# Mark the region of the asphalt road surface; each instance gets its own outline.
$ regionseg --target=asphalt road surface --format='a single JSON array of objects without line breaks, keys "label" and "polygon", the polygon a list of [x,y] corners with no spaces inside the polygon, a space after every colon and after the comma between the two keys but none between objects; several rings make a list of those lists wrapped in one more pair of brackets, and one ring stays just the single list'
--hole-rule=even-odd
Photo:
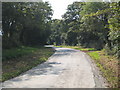
[{"label": "asphalt road surface", "polygon": [[45,62],[24,73],[17,77],[7,81],[3,82],[2,85],[3,88],[106,88],[106,84],[104,79],[100,74],[99,70],[98,69],[93,62],[89,56],[85,53],[78,50],[66,48],[53,48],[57,51],[48,59],[49,60]]}]

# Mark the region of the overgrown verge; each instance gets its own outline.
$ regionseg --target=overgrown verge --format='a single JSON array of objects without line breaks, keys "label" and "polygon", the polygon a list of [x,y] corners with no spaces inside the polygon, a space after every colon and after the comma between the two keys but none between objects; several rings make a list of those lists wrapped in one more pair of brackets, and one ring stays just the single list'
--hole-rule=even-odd
[{"label": "overgrown verge", "polygon": [[111,88],[118,88],[118,64],[119,62],[116,57],[112,56],[106,54],[104,50],[101,51],[87,52],[89,56],[90,55],[93,60],[95,60],[95,62],[100,69],[100,71],[101,71],[103,75],[106,79],[108,81],[110,89]]},{"label": "overgrown verge", "polygon": [[119,66],[119,61],[117,57],[111,55],[107,55],[107,54],[103,48],[103,50],[99,50],[99,51],[93,48],[84,48],[80,46],[56,46],[58,47],[62,47],[75,49],[80,50],[87,53],[95,62],[98,67],[99,67],[101,72],[102,72],[103,77],[105,77],[109,84],[109,87],[112,88],[118,88],[119,86],[119,81],[117,80],[120,80],[119,75],[118,77],[119,71],[118,72]]},{"label": "overgrown verge", "polygon": [[38,47],[23,47],[19,48],[16,48],[3,51],[3,55],[2,58],[3,56],[2,67],[2,80],[0,80],[0,81],[4,81],[12,78],[17,76],[26,71],[32,68],[45,61],[51,56],[54,52],[52,48]]}]

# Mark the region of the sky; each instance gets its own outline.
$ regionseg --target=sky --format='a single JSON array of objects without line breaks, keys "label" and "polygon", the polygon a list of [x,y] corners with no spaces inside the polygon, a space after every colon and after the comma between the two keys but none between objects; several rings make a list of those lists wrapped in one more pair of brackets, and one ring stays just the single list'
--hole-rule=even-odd
[{"label": "sky", "polygon": [[53,11],[54,9],[53,17],[51,18],[56,19],[62,19],[61,15],[63,15],[66,11],[68,5],[73,3],[75,1],[82,1],[80,0],[42,0],[45,1],[49,1],[50,5],[51,4]]},{"label": "sky", "polygon": [[[44,1],[48,1],[51,5],[54,12],[53,15],[53,17],[51,18],[56,19],[62,19],[61,15],[63,15],[66,11],[68,5],[71,4],[76,1],[90,1],[88,0],[41,0]],[[93,1],[103,1],[101,0],[90,0]],[[108,0],[102,0],[105,1],[110,1]]]}]

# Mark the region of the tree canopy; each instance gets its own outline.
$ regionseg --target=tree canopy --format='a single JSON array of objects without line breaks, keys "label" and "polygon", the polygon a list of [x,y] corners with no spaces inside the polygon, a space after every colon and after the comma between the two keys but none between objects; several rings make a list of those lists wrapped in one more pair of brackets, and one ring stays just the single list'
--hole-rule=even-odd
[{"label": "tree canopy", "polygon": [[8,48],[18,46],[21,44],[24,45],[34,45],[38,44],[42,45],[45,44],[48,37],[50,33],[50,22],[52,14],[53,11],[52,11],[51,7],[48,2],[35,2],[37,3],[29,2],[4,2],[2,6],[3,10],[3,43],[3,48]]},{"label": "tree canopy", "polygon": [[3,26],[3,48],[10,48],[19,46],[24,45],[42,45],[46,44],[65,45],[79,45],[85,47],[91,47],[97,49],[101,49],[105,48],[107,50],[108,54],[117,55],[115,56],[120,57],[120,24],[120,20],[119,16],[120,12],[120,2],[111,2],[113,3],[105,2],[75,2],[69,5],[68,6],[67,10],[64,15],[63,15],[61,20],[55,19],[51,20],[53,12],[50,5],[48,2],[4,2],[2,6],[3,10],[2,9],[3,18],[3,22],[2,20]]},{"label": "tree canopy", "polygon": [[[50,38],[53,36],[57,35],[57,37],[58,38],[59,38],[60,44],[69,45],[80,45],[86,47],[90,47],[98,49],[102,49],[105,48],[108,52],[109,54],[118,55],[116,56],[120,57],[120,26],[119,22],[120,6],[120,2],[115,2],[111,3],[107,2],[75,2],[72,4],[68,5],[67,11],[66,12],[63,16],[63,19],[61,20],[56,20],[54,21],[59,21],[59,23],[57,23],[57,26],[53,25],[54,31],[55,32],[57,32],[57,34],[56,33],[52,33]],[[56,43],[59,41],[57,39],[53,41]],[[56,24],[56,22],[53,23]]]}]

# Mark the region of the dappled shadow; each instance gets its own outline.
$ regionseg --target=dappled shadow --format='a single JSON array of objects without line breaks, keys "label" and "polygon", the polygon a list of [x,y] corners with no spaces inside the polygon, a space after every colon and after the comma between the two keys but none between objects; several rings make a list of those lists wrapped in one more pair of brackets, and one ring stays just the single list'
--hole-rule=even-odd
[{"label": "dappled shadow", "polygon": [[46,62],[40,65],[35,68],[34,67],[31,71],[30,69],[30,72],[27,72],[27,75],[33,75],[31,76],[36,75],[41,75],[54,74],[59,74],[60,69],[55,67],[54,66],[54,65],[58,65],[62,63],[54,62]]},{"label": "dappled shadow", "polygon": [[79,52],[76,50],[69,49],[65,49],[59,48],[61,49],[57,49],[55,55],[54,53],[54,57],[60,57],[64,56],[69,55],[75,52]]},{"label": "dappled shadow", "polygon": [[53,55],[55,56],[53,57],[60,57],[68,55],[70,55],[70,53],[57,53]]},{"label": "dappled shadow", "polygon": [[35,76],[46,75],[59,75],[57,74],[61,73],[62,70],[64,70],[58,67],[54,67],[54,65],[58,65],[62,63],[54,62],[46,62],[42,64],[37,66],[37,67],[34,68],[24,73],[18,77],[15,78],[10,80],[11,81],[13,81],[8,83],[11,84],[13,83],[11,82],[17,82],[30,80],[31,78],[31,77]]},{"label": "dappled shadow", "polygon": [[[50,75],[58,75],[64,70],[66,70],[64,68],[60,67],[62,63],[57,62],[53,62],[49,60],[50,61],[45,62],[41,64],[36,67],[35,67],[28,71],[15,78],[10,80],[11,81],[7,83],[12,84],[12,82],[19,82],[28,81],[34,79],[36,77]],[[56,58],[65,56],[69,55],[68,56],[73,53],[76,52],[77,52],[77,51],[70,49],[60,49],[56,50],[55,54],[52,56]]]}]

